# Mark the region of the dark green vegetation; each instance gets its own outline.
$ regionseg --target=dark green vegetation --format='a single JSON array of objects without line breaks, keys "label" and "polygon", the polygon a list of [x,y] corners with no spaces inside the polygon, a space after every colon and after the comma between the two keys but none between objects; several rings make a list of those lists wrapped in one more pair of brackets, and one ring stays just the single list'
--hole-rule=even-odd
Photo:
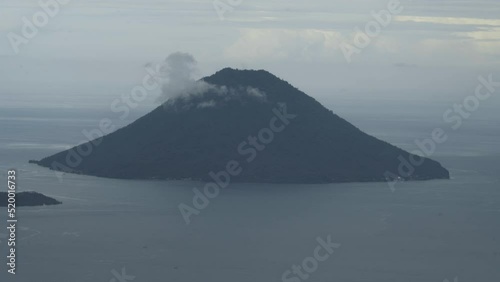
[{"label": "dark green vegetation", "polygon": [[[231,180],[241,182],[293,183],[315,183],[385,181],[387,170],[397,174],[401,156],[408,161],[410,157],[409,153],[365,133],[324,107],[316,100],[266,71],[237,70],[226,68],[203,80],[215,87],[202,95],[172,100],[129,125],[91,143],[83,144],[68,151],[64,151],[36,162],[40,165],[54,169],[103,177],[134,179],[188,179],[210,181],[209,172],[224,171],[229,160],[239,161],[242,172]],[[244,154],[238,153],[238,146],[250,136],[256,136],[262,128],[268,128],[278,103],[286,103],[287,113],[296,115],[283,131],[274,134],[274,139],[250,161],[250,151]],[[449,179],[449,172],[436,161],[426,158],[422,165],[415,166],[411,175],[401,175],[403,180]],[[67,164],[68,152],[87,151],[89,146],[93,151],[72,167]],[[248,86],[265,93],[265,98],[249,95]],[[232,89],[232,95],[222,95],[213,89]],[[249,149],[249,145],[241,149]]]},{"label": "dark green vegetation", "polygon": [[[20,192],[16,193],[15,202],[16,207],[23,206],[33,206],[54,205],[61,204],[61,202],[49,197],[39,193],[31,191],[27,191],[25,192]],[[0,192],[0,207],[6,207],[8,204],[8,192]]]}]

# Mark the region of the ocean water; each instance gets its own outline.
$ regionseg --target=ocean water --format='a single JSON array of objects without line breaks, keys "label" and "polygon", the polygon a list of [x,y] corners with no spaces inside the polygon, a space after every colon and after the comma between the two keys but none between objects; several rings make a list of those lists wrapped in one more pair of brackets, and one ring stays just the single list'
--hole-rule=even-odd
[{"label": "ocean water", "polygon": [[[131,276],[122,281],[229,282],[247,282],[282,281],[282,274],[312,255],[321,237],[341,245],[306,278],[288,281],[397,282],[440,282],[458,277],[458,281],[491,282],[500,280],[500,117],[492,107],[477,112],[456,132],[441,121],[441,114],[449,103],[444,103],[432,109],[424,108],[425,103],[408,107],[391,105],[388,110],[346,101],[330,106],[339,114],[365,131],[408,150],[415,150],[414,139],[428,138],[434,127],[443,127],[449,135],[449,140],[437,147],[433,156],[452,172],[452,180],[398,183],[393,193],[386,183],[303,185],[232,184],[186,225],[177,207],[181,203],[191,203],[194,187],[201,188],[202,183],[182,181],[128,181],[67,174],[60,181],[52,171],[27,163],[31,159],[39,159],[83,141],[81,130],[94,128],[100,118],[110,114],[103,110],[77,109],[56,110],[52,109],[4,108],[0,110],[0,182],[6,183],[6,171],[14,167],[18,173],[18,191],[35,190],[63,201],[62,205],[55,206],[18,208],[16,275],[6,274],[6,208],[0,210],[0,256],[0,281],[45,282],[96,282],[120,281],[115,274],[123,272]],[[136,117],[132,115],[127,121],[115,121],[122,126]]]}]

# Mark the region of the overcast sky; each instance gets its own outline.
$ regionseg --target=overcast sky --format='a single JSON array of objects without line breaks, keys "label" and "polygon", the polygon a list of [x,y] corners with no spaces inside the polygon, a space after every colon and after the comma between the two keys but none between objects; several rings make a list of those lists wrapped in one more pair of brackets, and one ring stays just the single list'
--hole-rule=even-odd
[{"label": "overcast sky", "polygon": [[[213,0],[156,0],[70,0],[61,9],[28,43],[20,45],[18,54],[14,53],[7,35],[12,32],[22,35],[23,17],[31,19],[34,13],[41,10],[37,0],[1,0],[0,5],[0,95],[18,95],[37,94],[40,98],[56,93],[67,95],[116,95],[139,82],[145,74],[144,64],[160,62],[172,52],[181,51],[191,53],[200,64],[200,78],[226,66],[238,68],[267,69],[313,95],[344,95],[358,92],[379,94],[394,91],[401,97],[410,96],[416,93],[470,91],[478,75],[500,70],[500,0],[463,0],[459,1],[429,0],[401,0],[402,12],[393,16],[391,23],[365,48],[348,63],[339,47],[339,42],[352,43],[356,27],[363,29],[372,18],[371,12],[386,9],[390,0],[310,0],[306,1],[286,0],[244,0],[221,19],[213,6]],[[234,3],[239,1],[220,0]]]}]

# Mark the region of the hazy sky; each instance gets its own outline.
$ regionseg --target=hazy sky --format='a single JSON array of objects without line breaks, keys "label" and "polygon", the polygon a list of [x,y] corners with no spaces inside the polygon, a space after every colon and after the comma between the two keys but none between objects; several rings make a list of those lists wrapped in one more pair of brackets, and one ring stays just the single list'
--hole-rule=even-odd
[{"label": "hazy sky", "polygon": [[[145,74],[144,65],[161,61],[171,53],[177,51],[188,52],[196,58],[200,67],[200,77],[227,66],[242,68],[267,69],[305,90],[322,94],[341,95],[352,92],[376,92],[407,90],[413,93],[425,93],[431,90],[452,92],[474,87],[477,75],[500,70],[500,1],[463,0],[459,1],[424,0],[400,1],[404,10],[393,17],[389,25],[382,28],[378,36],[348,63],[339,47],[340,41],[352,44],[356,27],[363,29],[372,19],[371,12],[386,9],[390,0],[318,0],[310,1],[278,0],[274,1],[244,0],[224,14],[224,20],[220,19],[211,0],[183,1],[123,0],[69,0],[27,44],[20,45],[18,54],[14,53],[7,35],[11,32],[22,35],[23,17],[30,18],[41,9],[37,0],[1,0],[0,5],[0,95],[23,95],[39,93],[41,98],[49,94],[76,95],[80,94],[97,95],[106,94],[115,95],[140,81]],[[238,0],[220,0],[237,4]],[[403,96],[412,94],[398,93]]]}]

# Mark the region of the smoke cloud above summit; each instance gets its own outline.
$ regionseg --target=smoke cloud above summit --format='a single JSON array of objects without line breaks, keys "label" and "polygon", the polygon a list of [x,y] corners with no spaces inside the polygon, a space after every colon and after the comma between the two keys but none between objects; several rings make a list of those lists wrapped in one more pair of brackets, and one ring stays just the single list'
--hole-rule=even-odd
[{"label": "smoke cloud above summit", "polygon": [[162,104],[172,99],[176,99],[180,97],[188,97],[192,95],[199,95],[210,90],[214,90],[216,87],[201,80],[195,80],[195,76],[199,71],[196,60],[191,54],[180,52],[176,52],[169,55],[161,65],[161,72],[164,82],[159,100]]}]

